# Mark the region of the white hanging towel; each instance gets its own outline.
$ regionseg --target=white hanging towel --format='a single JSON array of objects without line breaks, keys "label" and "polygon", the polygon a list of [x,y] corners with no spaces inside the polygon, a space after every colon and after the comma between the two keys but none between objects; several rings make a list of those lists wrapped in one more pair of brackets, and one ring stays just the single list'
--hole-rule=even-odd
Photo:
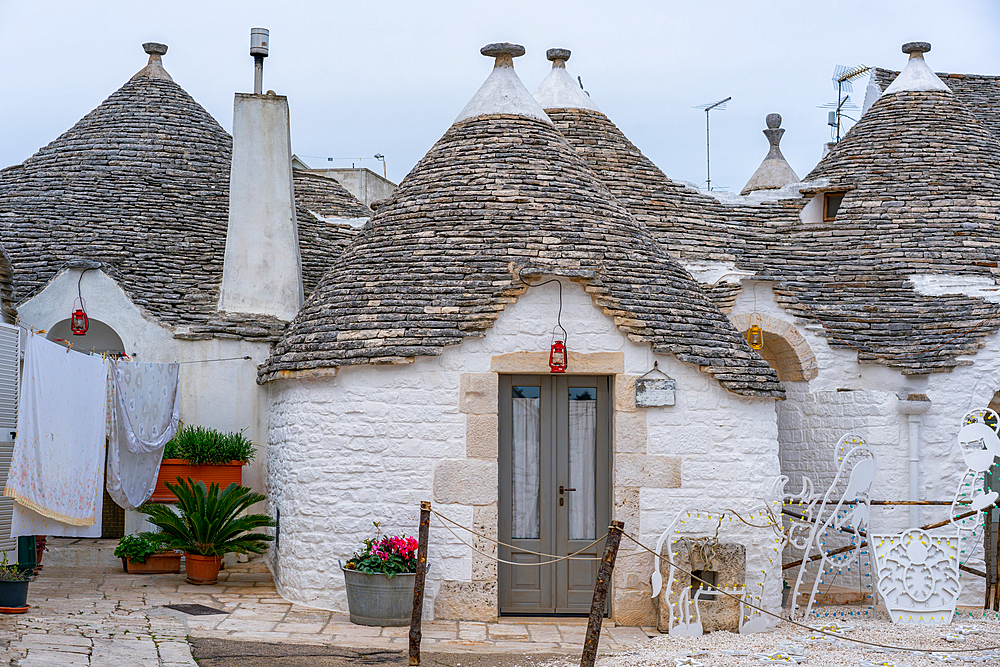
[{"label": "white hanging towel", "polygon": [[94,526],[100,509],[100,494],[104,455],[107,363],[99,357],[74,352],[37,334],[29,333],[27,337],[18,416],[18,426],[11,466],[4,495],[42,516],[73,526]]},{"label": "white hanging towel", "polygon": [[135,509],[149,499],[154,490],[165,444],[173,437],[179,422],[179,363],[146,363],[117,361],[111,369],[113,389],[114,414],[110,424],[106,485],[109,494],[116,503],[126,509]]}]

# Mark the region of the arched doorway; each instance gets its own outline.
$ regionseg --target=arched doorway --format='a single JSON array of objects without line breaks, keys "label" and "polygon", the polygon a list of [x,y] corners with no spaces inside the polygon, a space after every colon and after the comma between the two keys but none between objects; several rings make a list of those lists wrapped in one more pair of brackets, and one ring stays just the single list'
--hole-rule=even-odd
[{"label": "arched doorway", "polygon": [[70,328],[70,319],[65,319],[52,326],[46,334],[47,340],[56,340],[60,339],[69,341],[75,349],[84,352],[92,352],[120,356],[126,352],[124,345],[119,335],[108,325],[96,319],[89,319],[89,327],[86,333],[82,335],[74,335]]}]

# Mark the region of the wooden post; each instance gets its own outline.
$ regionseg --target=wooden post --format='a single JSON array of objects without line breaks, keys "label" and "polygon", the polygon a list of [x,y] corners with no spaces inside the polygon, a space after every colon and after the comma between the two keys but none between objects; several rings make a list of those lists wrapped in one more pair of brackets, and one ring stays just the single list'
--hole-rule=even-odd
[{"label": "wooden post", "polygon": [[420,515],[417,556],[418,560],[414,585],[414,591],[409,638],[409,665],[415,666],[420,664],[421,624],[425,579],[427,568],[426,562],[431,510],[431,502],[422,500],[420,508]]},{"label": "wooden post", "polygon": [[599,567],[581,661],[581,667],[594,667],[606,605],[606,597],[620,542],[624,523],[620,521],[612,521],[606,542],[605,551]]}]

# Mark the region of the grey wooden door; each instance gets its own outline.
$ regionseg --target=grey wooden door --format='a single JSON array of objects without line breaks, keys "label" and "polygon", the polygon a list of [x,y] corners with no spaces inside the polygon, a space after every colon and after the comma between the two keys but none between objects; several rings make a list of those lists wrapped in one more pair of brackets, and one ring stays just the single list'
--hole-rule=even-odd
[{"label": "grey wooden door", "polygon": [[[502,375],[500,385],[499,539],[516,548],[501,547],[499,557],[525,566],[499,565],[499,598],[501,614],[589,614],[598,562],[589,560],[565,560],[543,565],[531,565],[552,559],[531,553],[566,555],[584,549],[605,532],[610,521],[611,488],[610,477],[610,377]],[[580,556],[599,557],[603,552],[603,541],[587,548]]]}]

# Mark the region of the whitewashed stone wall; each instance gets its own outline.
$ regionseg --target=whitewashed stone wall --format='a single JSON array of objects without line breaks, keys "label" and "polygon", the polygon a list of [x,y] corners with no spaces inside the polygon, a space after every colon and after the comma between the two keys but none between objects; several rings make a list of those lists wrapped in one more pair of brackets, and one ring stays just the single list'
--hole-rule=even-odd
[{"label": "whitewashed stone wall", "polygon": [[[859,365],[855,350],[830,348],[818,323],[803,326],[775,302],[767,283],[758,284],[755,302],[752,281],[743,281],[743,290],[736,301],[731,319],[755,312],[794,324],[816,358],[818,375],[807,382],[786,382],[787,400],[778,404],[778,430],[782,472],[791,478],[787,490],[800,490],[802,475],[808,475],[819,487],[830,482],[836,470],[831,453],[840,436],[852,430],[866,439],[878,458],[879,473],[872,492],[875,499],[908,500],[909,470],[909,431],[907,415],[900,411],[900,401],[912,394],[926,394],[932,403],[929,411],[920,418],[919,499],[951,501],[966,469],[955,439],[961,418],[972,409],[987,406],[1000,388],[1000,335],[988,337],[982,350],[967,359],[972,363],[945,374],[906,376],[882,365]],[[872,507],[872,532],[899,532],[909,527],[909,509],[905,507]],[[981,604],[984,581],[980,578],[964,573],[962,604]],[[948,506],[918,508],[918,526],[948,518]],[[962,557],[970,566],[982,569],[982,545]]]},{"label": "whitewashed stone wall", "polygon": [[[487,336],[446,350],[439,358],[420,358],[410,365],[341,367],[335,377],[273,382],[271,407],[269,489],[272,506],[281,511],[280,542],[270,561],[281,593],[290,600],[322,608],[346,611],[346,596],[339,566],[371,531],[375,519],[389,532],[416,533],[419,501],[431,499],[439,512],[495,537],[497,529],[497,374],[545,370],[558,301],[556,284],[533,288],[503,312]],[[615,411],[613,516],[626,522],[626,531],[651,547],[674,514],[687,502],[742,504],[764,496],[778,467],[777,430],[774,400],[740,398],[694,367],[627,341],[579,285],[564,280],[563,324],[569,332],[570,370],[576,373],[614,375]],[[459,543],[435,519],[431,528],[426,616],[490,619],[497,615],[496,564]],[[650,597],[651,556],[620,560],[614,579],[614,613],[618,623],[654,625],[657,605]],[[637,409],[634,400],[634,379],[651,368],[654,360],[677,381],[677,404],[670,407]],[[780,585],[761,538],[748,544],[748,571],[771,570],[767,603],[777,607]],[[489,553],[488,542],[476,546]]]}]

